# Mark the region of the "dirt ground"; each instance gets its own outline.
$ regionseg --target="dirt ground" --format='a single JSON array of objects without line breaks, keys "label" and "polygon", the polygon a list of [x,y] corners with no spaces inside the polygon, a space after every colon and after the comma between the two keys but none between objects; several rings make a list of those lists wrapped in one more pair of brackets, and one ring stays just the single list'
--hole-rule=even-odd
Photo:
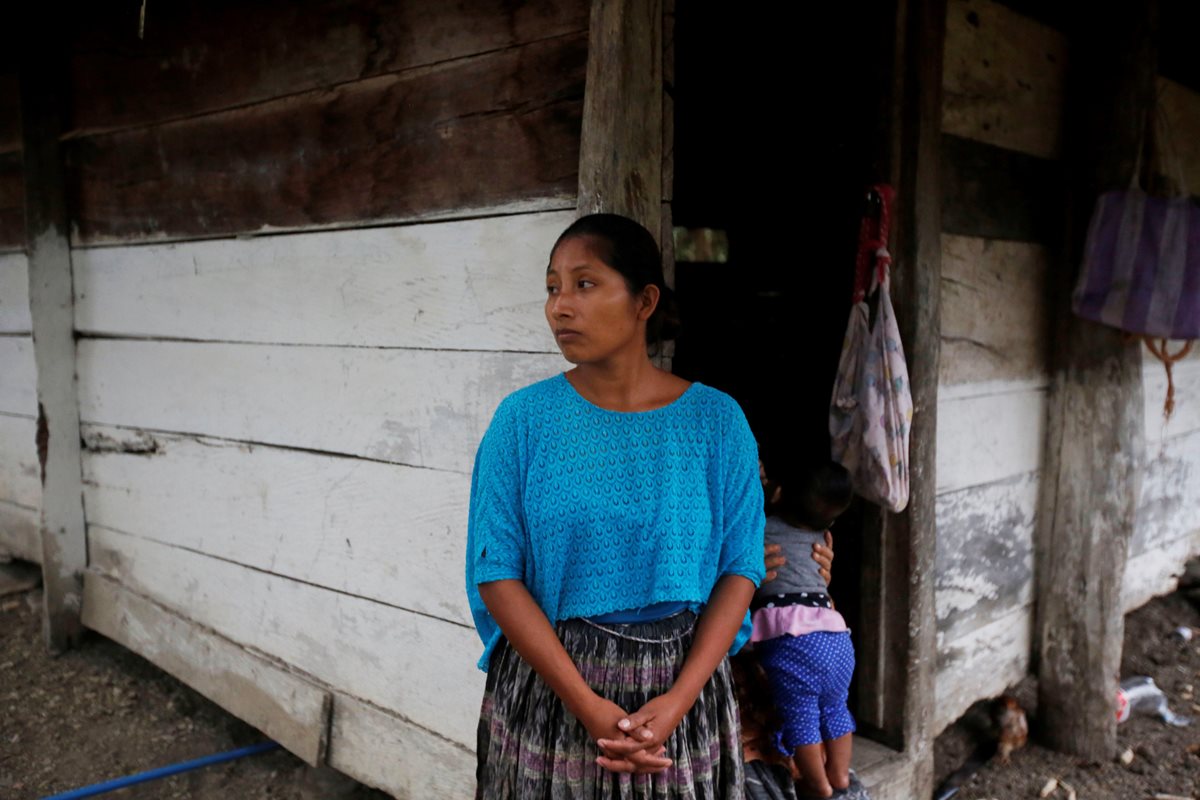
[{"label": "dirt ground", "polygon": [[[1005,800],[1035,797],[1052,778],[1073,787],[1079,800],[1150,800],[1159,794],[1183,798],[1200,797],[1200,660],[1200,610],[1182,591],[1153,601],[1128,615],[1120,678],[1148,675],[1166,692],[1172,712],[1193,717],[1192,726],[1180,728],[1168,726],[1158,718],[1136,715],[1118,727],[1120,751],[1133,750],[1133,759],[1127,766],[1115,760],[1101,763],[1091,763],[1031,745],[1014,753],[1007,767],[992,759],[954,796],[954,800]],[[938,783],[965,760],[979,739],[971,732],[978,729],[983,703],[939,738],[934,749]],[[1035,711],[1036,683],[1031,677],[1010,690],[1027,710]],[[1180,625],[1194,629],[1196,636],[1188,643],[1171,634]],[[1068,792],[1062,787],[1049,797],[1066,800]],[[1030,729],[1036,724],[1031,712]]]},{"label": "dirt ground", "polygon": [[[0,799],[31,800],[82,786],[264,741],[266,737],[137,655],[94,632],[86,632],[80,647],[53,658],[46,652],[41,633],[41,589],[0,596]],[[1195,716],[1193,727],[1173,728],[1153,717],[1135,716],[1119,728],[1121,748],[1135,751],[1132,763],[1087,763],[1031,745],[1015,753],[1008,767],[990,761],[954,795],[957,800],[1015,800],[1035,797],[1051,777],[1073,786],[1080,800],[1149,800],[1157,794],[1200,798],[1200,609],[1181,592],[1154,601],[1129,615],[1121,676],[1150,675],[1166,692],[1174,712]],[[362,785],[330,769],[313,769],[284,750],[276,750],[121,789],[101,796],[117,798],[212,800],[386,800],[390,796]],[[982,704],[938,739],[936,750],[938,782],[964,762],[975,746],[986,711]],[[1012,691],[1032,713],[1037,688],[1029,678]],[[1195,628],[1197,636],[1186,644],[1170,634],[1179,626]],[[1050,797],[1067,800],[1064,789]]]},{"label": "dirt ground", "polygon": [[[134,653],[92,631],[85,632],[81,647],[51,658],[42,642],[40,588],[0,597],[0,799],[30,800],[126,775],[263,742],[266,737]],[[331,769],[313,769],[285,750],[278,749],[109,792],[99,797],[150,800],[259,800],[387,800],[391,795],[370,789]]]}]

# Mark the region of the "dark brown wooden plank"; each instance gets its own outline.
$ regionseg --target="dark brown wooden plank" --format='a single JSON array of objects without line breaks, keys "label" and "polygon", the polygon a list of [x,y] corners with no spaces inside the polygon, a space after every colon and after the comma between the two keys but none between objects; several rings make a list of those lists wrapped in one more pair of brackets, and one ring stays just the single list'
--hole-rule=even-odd
[{"label": "dark brown wooden plank", "polygon": [[193,0],[148,5],[144,40],[137,39],[138,2],[125,2],[100,4],[102,13],[93,10],[73,44],[71,64],[74,99],[70,129],[84,131],[140,125],[224,109],[586,30],[588,9],[587,0],[536,0],[522,4],[499,0],[463,0],[451,4],[437,0],[323,0],[314,4],[271,0],[253,3]]},{"label": "dark brown wooden plank", "polygon": [[1156,92],[1157,0],[1116,0],[1101,14],[1080,15],[1073,30],[1064,152],[1070,154],[1065,245],[1050,297],[1055,318],[1043,485],[1035,547],[1037,570],[1037,618],[1034,638],[1038,680],[1038,733],[1050,747],[1093,760],[1105,760],[1116,753],[1117,733],[1113,705],[1125,634],[1121,593],[1130,538],[1135,525],[1144,449],[1142,358],[1137,341],[1128,342],[1122,332],[1083,320],[1071,313],[1071,295],[1092,207],[1100,191],[1129,183],[1143,119],[1152,118]]},{"label": "dark brown wooden plank", "polygon": [[0,155],[18,151],[21,146],[18,81],[15,74],[7,73],[0,73]]},{"label": "dark brown wooden plank", "polygon": [[944,133],[941,144],[943,209],[942,218],[943,230],[948,233],[986,238],[1025,241],[1051,245],[1060,241],[1064,195],[1063,170],[1056,162]]},{"label": "dark brown wooden plank", "polygon": [[18,249],[25,246],[24,193],[22,174],[22,159],[20,151],[0,155],[0,251]]},{"label": "dark brown wooden plank", "polygon": [[578,213],[608,212],[622,214],[640,222],[658,238],[662,236],[663,92],[662,36],[663,0],[593,0],[589,31],[589,55],[587,67],[587,86],[579,160]]},{"label": "dark brown wooden plank", "polygon": [[413,218],[454,209],[492,207],[521,200],[572,197],[575,192],[587,35],[577,34],[511,49],[417,73],[384,76],[325,91],[166,124],[71,140],[68,144],[71,198],[81,242],[222,235],[262,229]]}]

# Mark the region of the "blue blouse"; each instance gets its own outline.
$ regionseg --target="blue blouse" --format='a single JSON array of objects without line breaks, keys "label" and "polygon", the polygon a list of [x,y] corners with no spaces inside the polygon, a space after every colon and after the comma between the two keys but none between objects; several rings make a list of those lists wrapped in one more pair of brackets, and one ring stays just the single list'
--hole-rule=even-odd
[{"label": "blue blouse", "polygon": [[[561,373],[511,393],[499,405],[476,453],[471,484],[466,563],[466,588],[474,621],[485,647],[477,666],[485,671],[501,632],[479,596],[477,584],[506,579],[521,579],[552,624],[572,617],[593,617],[675,600],[700,613],[719,577],[738,574],[758,585],[764,576],[763,554],[764,514],[756,443],[741,408],[730,395],[696,381],[668,406],[641,412],[616,412],[590,404]],[[729,652],[736,653],[751,634],[749,612]]]}]

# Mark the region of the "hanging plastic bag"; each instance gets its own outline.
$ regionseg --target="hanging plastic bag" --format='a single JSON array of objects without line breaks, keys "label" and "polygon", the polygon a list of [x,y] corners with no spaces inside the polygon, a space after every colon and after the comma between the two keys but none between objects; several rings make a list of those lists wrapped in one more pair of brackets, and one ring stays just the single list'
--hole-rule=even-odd
[{"label": "hanging plastic bag", "polygon": [[886,248],[887,232],[893,189],[882,185],[872,189],[880,204],[878,220],[868,213],[861,228],[855,294],[831,400],[830,421],[832,457],[849,471],[859,495],[896,513],[906,507],[909,494],[909,443],[913,410],[906,362],[890,296],[890,256]]}]

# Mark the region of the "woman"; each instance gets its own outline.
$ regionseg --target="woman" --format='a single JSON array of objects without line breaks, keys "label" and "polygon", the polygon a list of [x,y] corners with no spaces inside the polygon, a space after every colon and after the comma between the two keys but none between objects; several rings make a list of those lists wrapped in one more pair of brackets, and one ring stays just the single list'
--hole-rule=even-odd
[{"label": "woman", "polygon": [[737,714],[727,657],[749,637],[749,601],[763,574],[763,501],[755,442],[739,406],[727,394],[657,369],[648,358],[647,343],[660,339],[673,307],[655,240],[641,225],[620,216],[600,214],[580,218],[558,238],[546,272],[546,319],[572,369],[512,393],[500,405],[480,445],[473,470],[466,570],[468,597],[485,650],[478,665],[488,673],[478,733],[477,796],[490,800],[554,798],[742,798],[743,776]]}]

